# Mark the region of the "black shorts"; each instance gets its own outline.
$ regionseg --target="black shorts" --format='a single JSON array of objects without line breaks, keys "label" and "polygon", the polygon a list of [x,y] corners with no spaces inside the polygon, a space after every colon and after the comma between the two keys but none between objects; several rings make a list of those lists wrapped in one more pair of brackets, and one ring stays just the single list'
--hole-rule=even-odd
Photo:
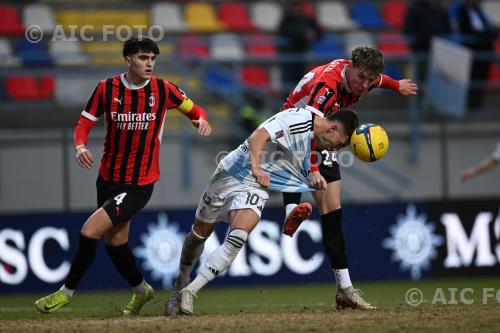
[{"label": "black shorts", "polygon": [[321,151],[317,151],[318,157],[319,169],[320,173],[325,179],[327,183],[330,183],[341,179],[340,168],[335,156],[334,152],[326,150]]},{"label": "black shorts", "polygon": [[131,217],[142,209],[148,202],[153,192],[154,184],[143,185],[141,186],[137,185],[117,184],[106,182],[103,178],[99,176],[96,181],[97,195],[97,205],[105,210],[114,225],[130,220]]}]

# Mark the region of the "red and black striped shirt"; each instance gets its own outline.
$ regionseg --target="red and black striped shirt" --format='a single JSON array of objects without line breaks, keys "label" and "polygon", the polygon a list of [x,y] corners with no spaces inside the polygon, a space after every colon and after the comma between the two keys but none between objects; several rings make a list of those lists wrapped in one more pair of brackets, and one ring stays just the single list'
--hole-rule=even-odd
[{"label": "red and black striped shirt", "polygon": [[[289,108],[300,107],[308,109],[315,113],[320,110],[319,116],[328,111],[335,111],[341,108],[345,108],[350,107],[365,95],[357,95],[351,92],[346,81],[346,73],[347,69],[352,67],[352,61],[343,59],[338,59],[324,65],[316,67],[305,75],[289,95],[281,110],[284,110]],[[374,81],[369,90],[378,87],[395,90],[395,86],[399,86],[398,82],[388,76],[382,74]]]},{"label": "red and black striped shirt", "polygon": [[124,73],[101,81],[94,91],[81,115],[79,123],[75,131],[75,145],[82,143],[86,144],[87,136],[79,134],[78,127],[91,121],[93,126],[100,116],[104,115],[106,131],[103,154],[99,170],[99,174],[105,181],[123,184],[146,185],[159,180],[159,154],[166,110],[177,108],[191,119],[206,118],[205,112],[194,104],[177,86],[154,76],[139,86],[132,85],[126,81]]}]

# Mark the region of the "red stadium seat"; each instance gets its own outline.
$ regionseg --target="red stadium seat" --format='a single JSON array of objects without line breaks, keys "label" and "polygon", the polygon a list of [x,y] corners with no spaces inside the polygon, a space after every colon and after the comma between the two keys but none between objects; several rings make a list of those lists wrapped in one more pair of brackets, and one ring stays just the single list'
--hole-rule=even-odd
[{"label": "red stadium seat", "polygon": [[54,77],[50,76],[45,76],[38,80],[35,76],[11,76],[6,79],[6,85],[7,95],[14,100],[39,100],[50,99],[54,97],[55,83]]},{"label": "red stadium seat", "polygon": [[257,57],[275,57],[277,54],[277,49],[272,37],[266,34],[253,34],[247,35],[244,39],[245,49],[248,56]]},{"label": "red stadium seat", "polygon": [[24,33],[24,31],[20,16],[19,16],[16,7],[5,4],[0,4],[0,35],[19,35]]},{"label": "red stadium seat", "polygon": [[392,1],[384,2],[382,9],[382,15],[387,24],[394,28],[401,29],[403,25],[407,9],[407,5],[405,1],[396,0]]},{"label": "red stadium seat", "polygon": [[229,2],[227,3],[223,3],[219,6],[218,11],[218,15],[220,20],[225,23],[227,28],[232,31],[237,31],[237,32],[254,30],[255,28],[249,17],[248,10],[245,4],[241,3],[233,2]]},{"label": "red stadium seat", "polygon": [[208,58],[209,53],[207,44],[203,37],[199,35],[183,35],[179,37],[178,44],[178,51],[180,56],[184,58],[201,58],[203,59]]},{"label": "red stadium seat", "polygon": [[52,76],[45,76],[40,79],[39,86],[40,84],[39,93],[39,98],[42,99],[50,99],[54,97],[55,87],[55,78]]},{"label": "red stadium seat", "polygon": [[385,55],[390,55],[405,56],[411,54],[409,49],[408,44],[405,38],[401,33],[397,32],[385,32],[378,35],[378,47],[381,52]]},{"label": "red stadium seat", "polygon": [[244,66],[241,72],[241,78],[243,82],[250,86],[257,88],[265,88],[269,87],[270,82],[268,72],[263,68],[259,66],[254,65]]},{"label": "red stadium seat", "polygon": [[35,100],[39,99],[39,95],[36,78],[32,76],[11,76],[6,79],[6,85],[7,95],[11,98],[15,100]]}]

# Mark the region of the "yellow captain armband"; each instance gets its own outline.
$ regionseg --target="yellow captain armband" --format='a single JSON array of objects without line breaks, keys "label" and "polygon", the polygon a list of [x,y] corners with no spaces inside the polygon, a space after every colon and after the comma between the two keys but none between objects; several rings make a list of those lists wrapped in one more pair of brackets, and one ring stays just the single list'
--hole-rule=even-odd
[{"label": "yellow captain armband", "polygon": [[189,113],[192,109],[194,104],[190,99],[186,97],[182,102],[176,109],[185,114]]}]

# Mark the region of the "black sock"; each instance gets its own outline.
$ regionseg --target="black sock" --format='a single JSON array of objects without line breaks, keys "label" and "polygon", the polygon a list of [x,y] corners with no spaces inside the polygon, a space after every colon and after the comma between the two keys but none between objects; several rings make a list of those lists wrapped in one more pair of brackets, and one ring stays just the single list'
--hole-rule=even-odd
[{"label": "black sock", "polygon": [[136,264],[135,259],[127,243],[123,244],[124,245],[114,246],[106,245],[106,249],[108,252],[114,265],[117,270],[127,281],[132,288],[142,283],[143,277]]},{"label": "black sock", "polygon": [[94,260],[96,254],[97,244],[98,239],[88,238],[80,234],[80,239],[78,248],[74,258],[68,275],[66,279],[65,286],[69,289],[76,289],[88,268]]},{"label": "black sock", "polygon": [[339,209],[326,214],[321,215],[322,230],[323,236],[323,242],[325,249],[325,251],[330,260],[333,269],[343,269],[348,268],[347,257],[347,252],[342,227],[342,213],[341,209]]},{"label": "black sock", "polygon": [[283,192],[283,202],[285,207],[289,204],[299,204],[301,199],[301,193],[289,193]]}]

